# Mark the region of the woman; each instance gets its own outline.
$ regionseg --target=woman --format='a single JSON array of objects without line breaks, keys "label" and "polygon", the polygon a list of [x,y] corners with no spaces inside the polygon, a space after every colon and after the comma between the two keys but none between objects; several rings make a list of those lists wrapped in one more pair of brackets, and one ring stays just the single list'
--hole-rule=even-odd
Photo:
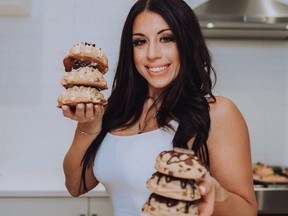
[{"label": "woman", "polygon": [[74,196],[78,196],[92,189],[100,182],[104,185],[113,203],[114,212],[116,216],[142,215],[141,208],[150,193],[145,184],[148,178],[155,172],[154,165],[156,157],[161,151],[176,147],[192,149],[209,168],[210,174],[199,180],[201,191],[203,198],[198,206],[200,215],[241,215],[250,216],[257,214],[256,202],[253,188],[250,147],[248,131],[245,121],[237,107],[229,99],[222,97],[215,97],[212,93],[213,84],[210,76],[214,74],[209,53],[200,30],[196,17],[190,7],[183,0],[138,0],[129,12],[122,33],[119,61],[108,106],[104,108],[98,105],[86,104],[78,104],[75,113],[66,106],[62,106],[63,115],[78,122],[73,142],[64,160],[64,168],[67,189]]}]

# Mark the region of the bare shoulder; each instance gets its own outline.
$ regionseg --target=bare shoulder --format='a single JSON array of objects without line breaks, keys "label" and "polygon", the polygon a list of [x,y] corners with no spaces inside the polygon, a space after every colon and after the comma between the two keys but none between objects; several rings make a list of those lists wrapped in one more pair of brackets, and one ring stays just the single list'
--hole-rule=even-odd
[{"label": "bare shoulder", "polygon": [[236,105],[233,101],[225,97],[221,97],[217,96],[215,102],[210,103],[210,109],[211,125],[209,137],[209,141],[213,141],[214,145],[220,144],[225,145],[226,141],[231,141],[235,144],[240,143],[236,141],[237,139],[246,143],[249,142],[248,130],[246,122],[242,114]]},{"label": "bare shoulder", "polygon": [[240,115],[242,116],[241,112],[233,101],[225,97],[221,96],[216,96],[216,102],[212,102],[209,98],[210,106],[210,112],[211,118],[215,119],[216,121],[219,117],[220,118],[223,120],[223,118],[236,116]]},{"label": "bare shoulder", "polygon": [[216,102],[212,102],[211,101],[210,106],[211,128],[217,129],[234,128],[234,129],[238,128],[237,130],[241,129],[246,129],[247,125],[245,120],[241,112],[233,101],[225,97],[219,96],[216,97]]}]

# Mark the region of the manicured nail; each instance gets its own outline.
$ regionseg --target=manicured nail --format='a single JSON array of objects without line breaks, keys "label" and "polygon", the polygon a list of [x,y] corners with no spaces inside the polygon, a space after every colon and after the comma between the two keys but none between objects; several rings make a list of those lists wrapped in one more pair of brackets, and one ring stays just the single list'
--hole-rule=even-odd
[{"label": "manicured nail", "polygon": [[202,193],[205,193],[206,191],[206,187],[202,185],[198,187],[200,188],[198,189],[200,189]]},{"label": "manicured nail", "polygon": [[77,104],[77,107],[81,109],[85,107],[84,106],[83,104]]}]

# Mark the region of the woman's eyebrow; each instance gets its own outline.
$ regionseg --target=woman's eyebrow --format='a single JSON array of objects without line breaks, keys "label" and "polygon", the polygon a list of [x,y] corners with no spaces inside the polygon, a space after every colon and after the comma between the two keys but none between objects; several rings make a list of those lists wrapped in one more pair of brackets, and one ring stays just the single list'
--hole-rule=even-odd
[{"label": "woman's eyebrow", "polygon": [[169,29],[165,29],[161,30],[157,33],[158,35],[166,31],[171,31],[171,29],[167,28]]},{"label": "woman's eyebrow", "polygon": [[[157,34],[158,35],[166,31],[171,31],[171,29],[162,29],[164,30],[160,30]],[[133,36],[145,36],[145,34],[141,33],[133,33]]]},{"label": "woman's eyebrow", "polygon": [[132,37],[133,36],[146,36],[144,34],[140,33],[133,33]]}]

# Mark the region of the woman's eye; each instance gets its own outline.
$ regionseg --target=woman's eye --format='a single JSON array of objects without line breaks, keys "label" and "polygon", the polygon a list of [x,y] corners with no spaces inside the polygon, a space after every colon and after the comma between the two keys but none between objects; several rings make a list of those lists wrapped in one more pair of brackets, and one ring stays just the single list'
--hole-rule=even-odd
[{"label": "woman's eye", "polygon": [[137,39],[133,41],[133,46],[135,47],[140,46],[145,44],[147,42],[143,39]]},{"label": "woman's eye", "polygon": [[164,37],[163,37],[159,40],[164,43],[175,42],[175,38],[172,36],[166,36]]}]

